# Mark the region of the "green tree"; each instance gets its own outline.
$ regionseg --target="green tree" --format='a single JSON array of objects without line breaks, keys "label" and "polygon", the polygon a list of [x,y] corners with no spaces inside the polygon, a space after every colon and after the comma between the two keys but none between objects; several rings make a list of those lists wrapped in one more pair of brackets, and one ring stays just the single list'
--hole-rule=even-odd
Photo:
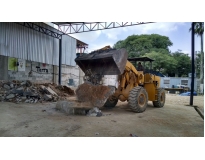
[{"label": "green tree", "polygon": [[200,78],[200,73],[201,69],[200,71],[201,65],[201,52],[197,52],[196,55],[195,63],[196,77],[199,78]]},{"label": "green tree", "polygon": [[154,51],[162,53],[169,53],[169,51],[168,47],[173,45],[171,44],[174,44],[170,41],[168,37],[156,34],[146,35],[148,34],[143,34],[141,35],[134,35],[128,36],[125,40],[121,40],[114,44],[114,48],[124,48],[126,49],[128,53],[128,57],[138,57],[142,56],[146,53],[148,53],[152,51]]},{"label": "green tree", "polygon": [[183,53],[179,50],[173,53],[172,54],[173,58],[176,60],[177,64],[176,71],[175,69],[176,75],[177,76],[181,77],[183,76],[187,76],[188,78],[188,73],[191,73],[191,59],[188,55]]},{"label": "green tree", "polygon": [[153,52],[147,53],[144,55],[146,56],[154,60],[155,60],[152,65],[153,66],[152,68],[156,71],[162,72],[161,73],[169,76],[173,76],[175,72],[177,65],[177,63],[172,56],[168,54],[164,54],[159,52],[151,51]]}]

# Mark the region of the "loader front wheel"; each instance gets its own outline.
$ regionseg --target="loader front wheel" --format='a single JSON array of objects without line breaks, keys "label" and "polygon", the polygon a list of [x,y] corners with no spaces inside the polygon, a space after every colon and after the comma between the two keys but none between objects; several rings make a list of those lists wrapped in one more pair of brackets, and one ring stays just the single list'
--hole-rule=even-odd
[{"label": "loader front wheel", "polygon": [[146,109],[148,101],[148,96],[146,91],[143,87],[137,86],[139,87],[135,87],[130,91],[128,99],[128,104],[132,111],[139,113],[144,112]]},{"label": "loader front wheel", "polygon": [[110,96],[107,100],[105,104],[104,105],[105,108],[109,108],[110,109],[115,107],[118,101],[119,100],[115,97],[114,96]]},{"label": "loader front wheel", "polygon": [[165,98],[166,98],[165,94],[165,90],[161,88],[158,88],[157,95],[157,101],[153,101],[153,106],[159,108],[163,107],[165,103]]}]

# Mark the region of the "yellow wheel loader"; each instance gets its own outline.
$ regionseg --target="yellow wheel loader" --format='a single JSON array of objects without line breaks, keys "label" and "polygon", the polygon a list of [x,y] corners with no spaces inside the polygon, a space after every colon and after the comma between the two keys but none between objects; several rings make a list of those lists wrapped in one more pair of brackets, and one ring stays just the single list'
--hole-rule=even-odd
[{"label": "yellow wheel loader", "polygon": [[145,62],[150,62],[150,67],[153,60],[147,57],[134,58],[128,59],[128,54],[125,49],[112,49],[106,48],[106,49],[94,51],[89,54],[84,54],[75,59],[76,62],[80,68],[84,71],[85,75],[84,81],[87,81],[93,85],[102,85],[102,77],[105,75],[118,75],[118,80],[119,84],[114,93],[110,95],[103,93],[106,101],[100,101],[104,107],[112,108],[115,107],[119,99],[121,102],[128,101],[128,106],[135,112],[140,113],[145,111],[148,103],[148,101],[152,101],[155,108],[156,107],[163,107],[165,103],[165,90],[159,87],[160,83],[160,77],[153,74],[150,70],[138,71],[135,67],[137,61],[143,62],[145,67]]}]

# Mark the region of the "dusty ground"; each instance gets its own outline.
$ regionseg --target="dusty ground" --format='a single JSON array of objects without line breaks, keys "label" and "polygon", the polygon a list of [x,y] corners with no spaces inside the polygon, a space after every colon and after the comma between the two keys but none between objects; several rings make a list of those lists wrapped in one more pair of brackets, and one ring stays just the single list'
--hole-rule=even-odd
[{"label": "dusty ground", "polygon": [[[192,106],[185,106],[189,104],[190,97],[167,94],[166,97],[166,105],[162,108],[154,108],[150,102],[145,112],[141,113],[132,113],[127,106],[127,102],[119,102],[115,108],[111,110],[101,109],[102,113],[106,116],[97,117],[79,116],[67,115],[55,109],[56,102],[40,104],[41,103],[34,104],[22,103],[18,104],[7,102],[0,102],[0,136],[3,137],[72,137],[128,137],[132,134],[141,137],[204,137],[204,121]],[[194,96],[194,105],[199,106],[201,111],[204,112],[204,96]],[[75,101],[75,97],[69,97],[70,101]],[[79,107],[89,107],[82,104]]]}]

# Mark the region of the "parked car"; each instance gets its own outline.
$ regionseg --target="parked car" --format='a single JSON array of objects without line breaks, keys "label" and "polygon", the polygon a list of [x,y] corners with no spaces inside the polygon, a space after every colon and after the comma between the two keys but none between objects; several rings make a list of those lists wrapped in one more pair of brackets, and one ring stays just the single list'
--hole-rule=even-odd
[{"label": "parked car", "polygon": [[[191,92],[183,92],[185,93],[181,93],[180,96],[190,96],[191,94]],[[197,94],[194,90],[193,95],[196,96],[197,96]]]}]

